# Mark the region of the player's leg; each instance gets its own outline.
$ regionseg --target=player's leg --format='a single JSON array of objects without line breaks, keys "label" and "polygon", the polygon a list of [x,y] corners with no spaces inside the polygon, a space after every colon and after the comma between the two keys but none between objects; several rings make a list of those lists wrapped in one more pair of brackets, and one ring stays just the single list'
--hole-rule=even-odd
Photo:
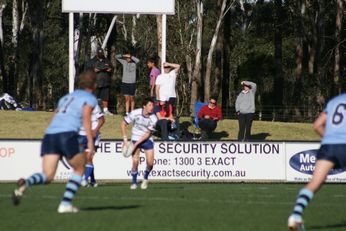
[{"label": "player's leg", "polygon": [[133,111],[135,107],[135,97],[134,96],[130,96],[130,101],[131,111]]},{"label": "player's leg", "polygon": [[288,226],[290,230],[299,230],[299,228],[303,231],[303,222],[302,215],[304,210],[312,199],[314,195],[318,190],[321,186],[325,180],[327,176],[329,171],[334,167],[334,163],[328,160],[318,160],[313,174],[312,179],[304,188],[300,190],[291,216],[289,218],[288,222]]},{"label": "player's leg", "polygon": [[144,173],[144,179],[141,185],[141,189],[147,189],[149,181],[148,182],[149,175],[153,168],[154,158],[154,148],[145,150],[146,160],[146,169]]},{"label": "player's leg", "polygon": [[72,172],[69,180],[67,184],[66,185],[66,189],[61,202],[59,206],[58,211],[60,213],[71,213],[78,212],[78,209],[73,206],[71,202],[79,188],[81,183],[85,165],[86,161],[86,157],[84,153],[80,153],[75,155],[70,159],[68,161],[69,165],[73,168],[74,172]]},{"label": "player's leg", "polygon": [[42,170],[44,170],[40,173],[36,173],[30,176],[29,178],[25,179],[19,179],[17,182],[17,187],[14,191],[12,195],[12,200],[14,204],[14,205],[18,205],[22,196],[27,188],[32,186],[35,185],[46,184],[51,182],[54,178],[60,156],[57,154],[45,154],[42,159]]},{"label": "player's leg", "polygon": [[78,138],[78,134],[72,132],[68,132],[70,133],[65,133],[61,140],[60,144],[59,144],[63,154],[66,158],[69,164],[74,170],[71,174],[64,193],[63,198],[58,208],[58,213],[65,213],[78,212],[78,209],[73,206],[71,202],[79,188],[81,183],[83,174],[84,174],[84,170],[86,162],[86,155],[80,149]]},{"label": "player's leg", "polygon": [[125,108],[126,116],[130,111],[130,96],[126,95],[125,96]]},{"label": "player's leg", "polygon": [[[86,183],[85,187],[86,186],[88,185],[89,176],[90,177],[90,179],[94,169],[92,158],[93,158],[93,155],[91,153],[87,152],[85,153],[86,157],[86,162],[84,176],[83,182],[87,182]],[[92,179],[91,179],[91,183],[92,183]],[[82,185],[84,186],[83,183]]]},{"label": "player's leg", "polygon": [[138,171],[139,161],[140,153],[140,149],[138,146],[137,148],[132,156],[132,170],[131,168],[132,183],[130,189],[134,189],[133,190],[137,188],[137,181]]},{"label": "player's leg", "polygon": [[251,138],[251,129],[254,115],[253,113],[249,113],[245,115],[245,121],[246,119],[245,126],[245,141],[249,141]]},{"label": "player's leg", "polygon": [[242,141],[244,140],[245,126],[245,118],[244,114],[239,114],[238,117],[239,130],[238,135],[238,141]]}]

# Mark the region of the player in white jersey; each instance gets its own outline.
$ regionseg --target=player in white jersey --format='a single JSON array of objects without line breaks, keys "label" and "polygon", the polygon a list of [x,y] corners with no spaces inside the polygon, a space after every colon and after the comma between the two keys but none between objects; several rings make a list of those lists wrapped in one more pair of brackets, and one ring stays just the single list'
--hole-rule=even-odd
[{"label": "player in white jersey", "polygon": [[325,109],[315,121],[313,126],[315,131],[322,137],[321,146],[316,157],[316,166],[311,180],[299,193],[293,211],[288,220],[288,230],[305,230],[302,217],[303,212],[315,194],[324,182],[329,172],[333,168],[338,169],[342,169],[346,168],[346,156],[345,152],[346,148],[346,94],[342,94],[329,101]]},{"label": "player in white jersey", "polygon": [[143,107],[130,112],[124,119],[121,123],[121,130],[124,140],[123,147],[128,147],[129,146],[126,133],[126,125],[133,123],[131,141],[133,145],[132,158],[132,167],[131,171],[132,179],[131,189],[137,189],[137,180],[139,160],[140,154],[140,150],[143,149],[145,153],[147,166],[144,175],[144,179],[141,185],[141,189],[147,189],[148,185],[148,177],[153,167],[154,157],[154,144],[151,135],[154,130],[156,123],[158,119],[154,113],[154,103],[151,98],[147,98],[143,100],[142,106]]},{"label": "player in white jersey", "polygon": [[[94,141],[95,150],[96,152],[101,138],[100,131],[101,128],[105,122],[104,114],[101,109],[99,105],[96,105],[92,112],[91,119],[91,124],[92,134]],[[87,157],[87,162],[85,166],[84,178],[81,183],[82,186],[87,187],[87,186],[96,187],[98,186],[95,179],[94,173],[94,169],[93,160],[94,154],[93,154],[89,152],[85,152]],[[79,132],[79,140],[80,144],[84,150],[87,149],[87,139],[85,129],[84,130],[83,126]],[[89,176],[90,178],[90,184],[89,183]]]}]

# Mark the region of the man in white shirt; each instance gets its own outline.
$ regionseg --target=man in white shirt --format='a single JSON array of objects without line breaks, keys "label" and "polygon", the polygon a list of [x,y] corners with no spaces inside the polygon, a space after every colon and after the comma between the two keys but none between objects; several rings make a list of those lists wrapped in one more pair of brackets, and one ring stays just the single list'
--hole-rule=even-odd
[{"label": "man in white shirt", "polygon": [[157,77],[156,82],[156,92],[157,100],[162,101],[168,101],[173,107],[173,112],[174,110],[176,99],[176,78],[180,68],[180,65],[178,64],[165,62],[163,65],[164,69],[164,73],[161,74]]}]

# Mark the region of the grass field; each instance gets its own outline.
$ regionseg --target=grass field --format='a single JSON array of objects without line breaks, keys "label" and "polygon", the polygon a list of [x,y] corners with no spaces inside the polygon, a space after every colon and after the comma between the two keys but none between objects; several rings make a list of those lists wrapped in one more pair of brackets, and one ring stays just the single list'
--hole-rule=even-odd
[{"label": "grass field", "polygon": [[[0,138],[17,138],[21,139],[28,138],[34,138],[38,139],[42,138],[44,131],[49,123],[53,113],[49,112],[29,112],[7,111],[0,111],[0,121],[2,121],[0,128]],[[254,121],[252,131],[252,138],[255,140],[301,140],[316,141],[320,139],[314,132],[310,123],[288,123],[276,122]],[[236,140],[238,131],[238,121],[225,119],[220,122],[214,134],[214,139],[227,140]],[[103,139],[121,139],[119,124],[122,119],[120,115],[106,116],[106,123],[101,131]],[[193,128],[191,124],[191,118],[185,117],[180,120],[182,127],[192,132]]]},{"label": "grass field", "polygon": [[[138,190],[130,192],[128,184],[112,184],[102,185],[97,188],[81,188],[74,203],[82,210],[77,214],[58,214],[56,210],[64,190],[64,184],[54,184],[47,186],[39,186],[29,189],[18,207],[14,207],[10,202],[10,194],[15,184],[0,184],[0,231],[7,231],[13,230],[38,231],[69,230],[67,231],[91,230],[98,231],[109,230],[196,231],[206,230],[211,231],[275,231],[286,230],[287,217],[291,211],[298,189],[303,185],[291,184],[186,184],[162,184],[154,183],[145,191]],[[346,229],[346,217],[345,213],[346,197],[346,185],[336,185],[330,184],[323,187],[306,210],[305,219],[307,230],[341,231]]]}]

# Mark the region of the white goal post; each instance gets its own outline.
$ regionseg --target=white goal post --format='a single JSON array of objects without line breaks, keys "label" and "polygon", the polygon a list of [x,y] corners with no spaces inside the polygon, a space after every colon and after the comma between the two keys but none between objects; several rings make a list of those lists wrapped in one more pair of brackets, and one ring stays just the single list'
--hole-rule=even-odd
[{"label": "white goal post", "polygon": [[74,59],[74,51],[73,47],[74,43],[74,13],[81,13],[124,14],[141,14],[162,15],[162,54],[161,61],[162,63],[166,61],[166,15],[175,15],[175,0],[106,0],[62,0],[62,12],[69,13],[69,92],[72,92],[74,89],[74,78],[75,74]]}]

